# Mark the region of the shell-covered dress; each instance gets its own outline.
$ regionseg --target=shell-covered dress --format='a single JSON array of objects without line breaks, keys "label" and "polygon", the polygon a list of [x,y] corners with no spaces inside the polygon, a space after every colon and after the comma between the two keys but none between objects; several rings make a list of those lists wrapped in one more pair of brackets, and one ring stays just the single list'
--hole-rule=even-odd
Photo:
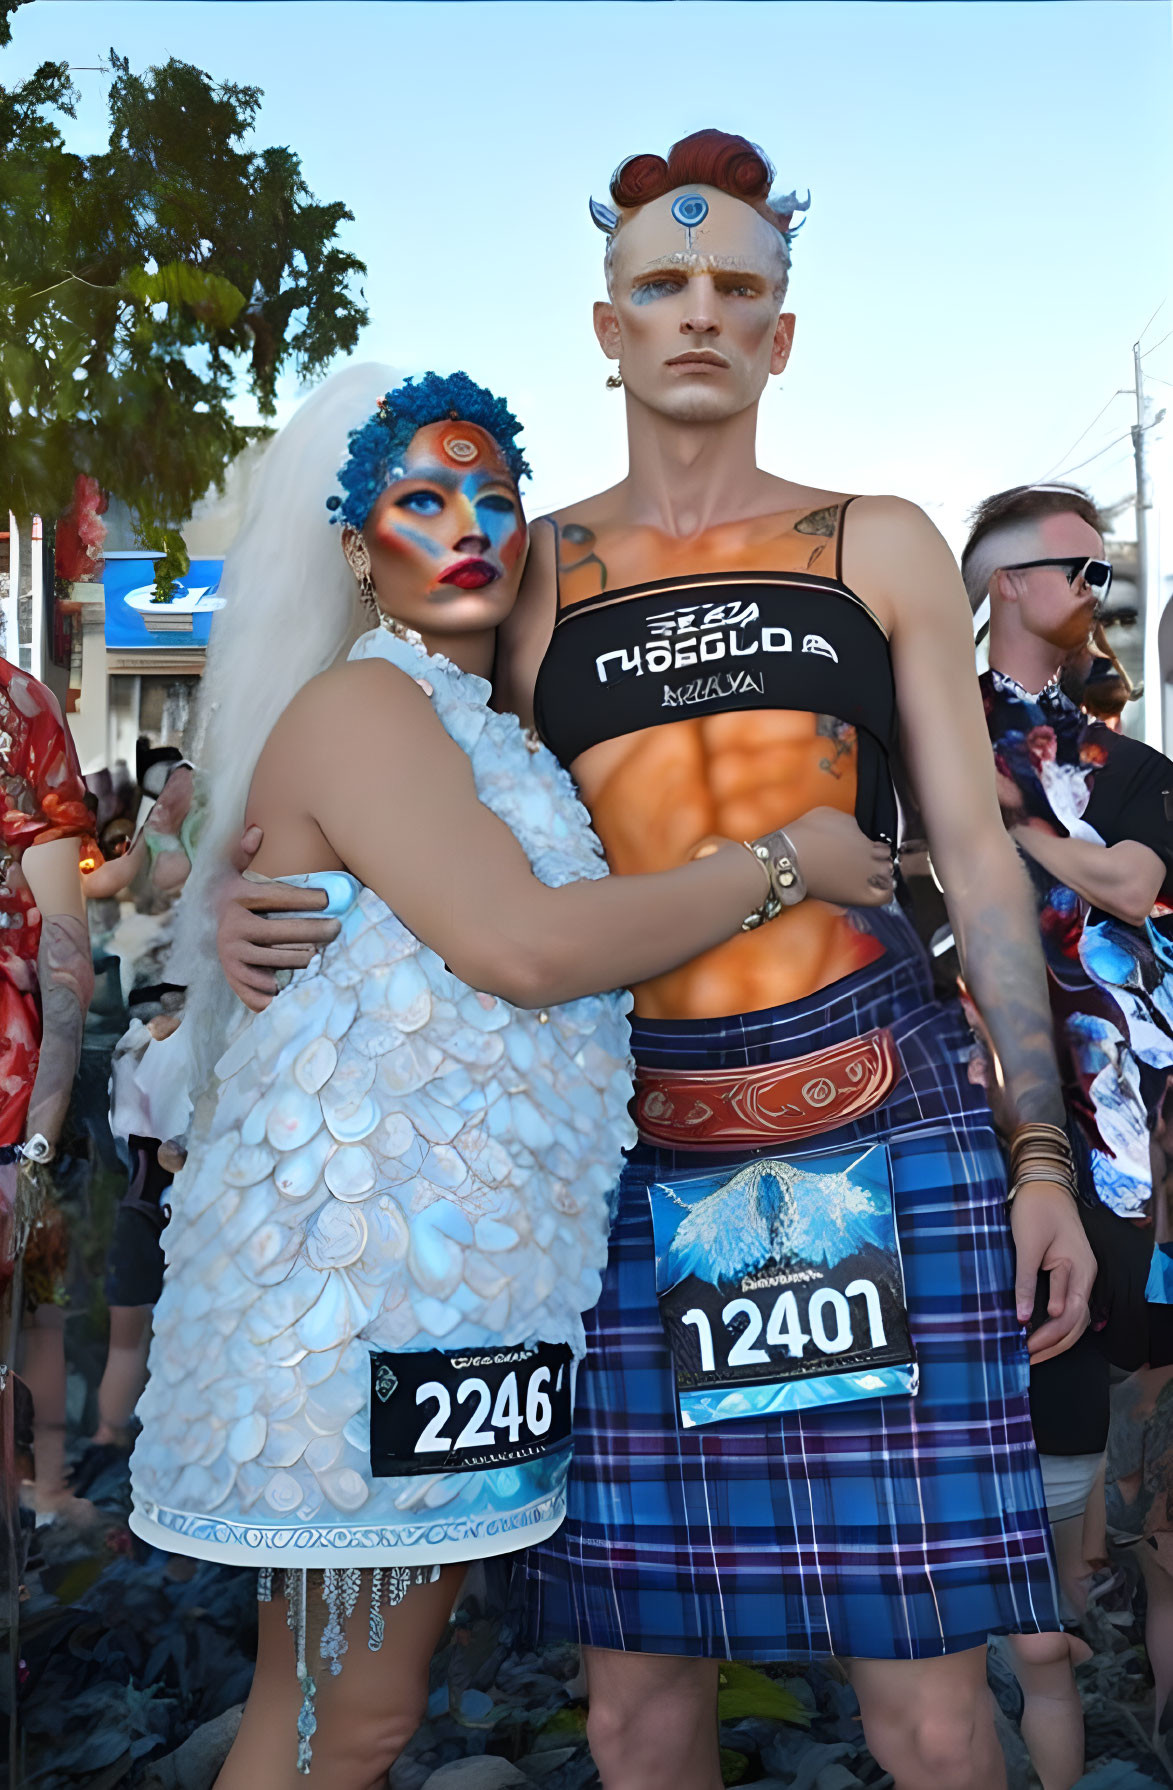
[{"label": "shell-covered dress", "polygon": [[[551,1535],[563,1518],[569,1449],[509,1467],[374,1478],[371,1468],[372,1353],[540,1343],[567,1344],[576,1361],[584,1349],[582,1314],[598,1300],[606,1251],[609,1199],[630,1137],[629,995],[614,992],[532,1012],[468,987],[367,888],[343,872],[293,879],[326,887],[341,933],[258,1015],[245,1015],[219,1063],[209,1119],[200,1115],[165,1237],[168,1266],[158,1309],[132,1470],[134,1532],[169,1551],[253,1566],[419,1568],[511,1551]],[[606,875],[600,849],[567,775],[510,717],[488,709],[489,684],[379,628],[361,637],[350,657],[387,659],[421,684],[446,730],[469,756],[480,800],[509,825],[546,886]],[[454,852],[453,874],[476,875]]]}]

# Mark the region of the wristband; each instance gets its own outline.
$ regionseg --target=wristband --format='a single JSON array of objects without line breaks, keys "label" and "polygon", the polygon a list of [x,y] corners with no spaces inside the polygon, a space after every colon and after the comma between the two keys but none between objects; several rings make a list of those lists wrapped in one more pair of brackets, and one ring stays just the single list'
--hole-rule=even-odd
[{"label": "wristband", "polygon": [[769,879],[769,893],[761,909],[743,923],[743,930],[749,930],[775,917],[785,907],[796,905],[806,898],[807,889],[793,844],[784,829],[778,829],[755,840],[742,842],[762,865]]},{"label": "wristband", "polygon": [[754,843],[743,841],[742,845],[759,864],[766,878],[766,894],[761,906],[752,912],[742,921],[740,931],[751,932],[775,917],[782,911],[782,903],[776,896],[766,851]]},{"label": "wristband", "polygon": [[54,1148],[43,1134],[37,1132],[16,1147],[18,1158],[25,1162],[43,1164],[52,1160],[55,1153]]}]

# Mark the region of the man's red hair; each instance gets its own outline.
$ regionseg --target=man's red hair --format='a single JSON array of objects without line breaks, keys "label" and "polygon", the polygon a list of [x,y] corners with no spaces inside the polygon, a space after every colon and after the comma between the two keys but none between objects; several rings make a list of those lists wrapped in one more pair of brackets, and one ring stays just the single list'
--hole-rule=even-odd
[{"label": "man's red hair", "polygon": [[775,170],[758,148],[742,136],[712,128],[694,133],[673,145],[667,159],[655,154],[639,154],[627,158],[613,176],[610,189],[615,206],[625,210],[636,208],[684,186],[707,185],[752,204],[767,199]]},{"label": "man's red hair", "polygon": [[707,185],[749,204],[785,235],[794,212],[773,209],[768,202],[774,175],[773,166],[758,147],[742,136],[711,127],[694,133],[673,145],[667,158],[653,154],[639,154],[626,158],[613,176],[610,188],[611,198],[620,212],[631,211],[682,187]]}]

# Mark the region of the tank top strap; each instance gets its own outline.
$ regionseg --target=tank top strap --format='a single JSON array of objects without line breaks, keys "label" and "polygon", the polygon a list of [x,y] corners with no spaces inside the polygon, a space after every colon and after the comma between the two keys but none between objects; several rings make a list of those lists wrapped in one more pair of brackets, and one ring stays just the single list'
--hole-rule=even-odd
[{"label": "tank top strap", "polygon": [[849,508],[856,500],[855,494],[846,497],[838,507],[835,544],[835,576],[838,582],[843,583],[843,548],[845,532],[846,515]]},{"label": "tank top strap", "polygon": [[553,543],[553,555],[555,586],[555,613],[556,617],[562,613],[562,597],[561,556],[562,550],[561,531],[555,515],[547,515],[536,519],[539,523],[544,523],[549,527]]}]

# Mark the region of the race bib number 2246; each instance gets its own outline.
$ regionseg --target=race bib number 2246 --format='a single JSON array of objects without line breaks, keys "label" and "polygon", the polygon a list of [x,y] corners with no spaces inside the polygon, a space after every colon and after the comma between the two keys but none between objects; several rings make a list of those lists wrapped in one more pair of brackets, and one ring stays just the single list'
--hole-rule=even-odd
[{"label": "race bib number 2246", "polygon": [[371,1355],[371,1470],[375,1478],[438,1473],[471,1472],[527,1462],[570,1446],[572,1359],[568,1345],[543,1343],[532,1346],[478,1347],[454,1351],[431,1350]]}]

